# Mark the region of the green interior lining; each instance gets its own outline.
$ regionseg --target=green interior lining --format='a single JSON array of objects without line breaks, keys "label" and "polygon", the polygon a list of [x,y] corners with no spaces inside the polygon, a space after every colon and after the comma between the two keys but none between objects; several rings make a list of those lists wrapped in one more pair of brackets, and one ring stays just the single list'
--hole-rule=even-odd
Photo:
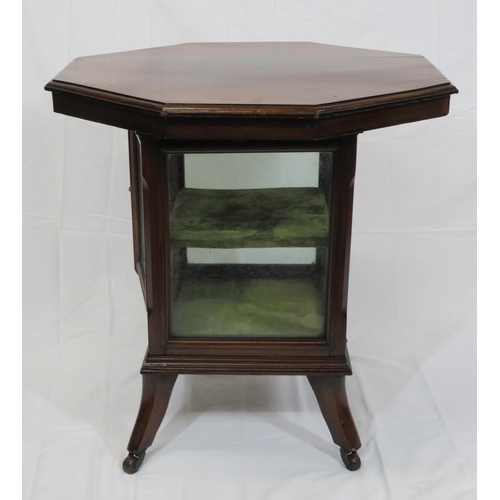
[{"label": "green interior lining", "polygon": [[179,247],[221,248],[317,247],[326,245],[328,234],[328,212],[323,191],[318,188],[283,188],[222,190],[185,188],[178,193],[170,218],[170,233],[171,243]]},{"label": "green interior lining", "polygon": [[324,315],[320,291],[311,280],[250,279],[242,280],[189,280],[182,284],[178,298],[172,304],[172,327],[173,335],[179,337],[320,337],[324,335]]}]

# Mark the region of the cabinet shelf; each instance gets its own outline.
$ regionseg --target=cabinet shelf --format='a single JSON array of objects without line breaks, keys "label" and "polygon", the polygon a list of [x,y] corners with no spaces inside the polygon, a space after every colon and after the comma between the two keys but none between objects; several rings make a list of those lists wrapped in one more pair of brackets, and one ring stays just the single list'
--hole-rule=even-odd
[{"label": "cabinet shelf", "polygon": [[258,248],[281,247],[318,247],[327,245],[328,231],[328,212],[323,191],[319,188],[295,188],[239,189],[230,190],[185,188],[178,192],[170,218],[170,244],[180,247],[205,248]]},{"label": "cabinet shelf", "polygon": [[172,303],[172,335],[179,338],[212,338],[216,337],[253,338],[318,338],[324,335],[324,307],[318,279],[196,279],[192,278],[186,280],[181,284],[177,300]]}]

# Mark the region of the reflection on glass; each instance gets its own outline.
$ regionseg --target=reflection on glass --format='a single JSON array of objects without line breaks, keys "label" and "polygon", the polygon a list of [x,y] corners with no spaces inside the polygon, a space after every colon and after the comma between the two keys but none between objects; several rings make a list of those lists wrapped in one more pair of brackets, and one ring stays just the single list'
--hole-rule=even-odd
[{"label": "reflection on glass", "polygon": [[170,202],[171,290],[171,332],[174,337],[189,338],[316,338],[324,336],[326,260],[329,230],[328,201],[331,154],[305,153],[261,153],[255,154],[185,155],[185,167],[180,155],[168,155]]},{"label": "reflection on glass", "polygon": [[[139,252],[140,260],[140,264],[142,268],[142,275],[146,281],[147,277],[146,268],[146,254],[145,231],[144,208],[143,178],[142,166],[142,162],[139,160],[137,163],[137,176],[136,181],[138,189],[139,224],[140,251]],[[138,140],[138,146],[139,150],[138,159],[142,158],[142,154],[140,151],[140,143]]]}]

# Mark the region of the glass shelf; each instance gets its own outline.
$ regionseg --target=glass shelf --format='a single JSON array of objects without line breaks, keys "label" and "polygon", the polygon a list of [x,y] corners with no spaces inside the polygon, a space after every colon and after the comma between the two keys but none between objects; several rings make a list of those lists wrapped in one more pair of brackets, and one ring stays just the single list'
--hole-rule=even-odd
[{"label": "glass shelf", "polygon": [[234,189],[202,189],[184,188],[178,192],[170,219],[170,240],[172,245],[178,247],[205,248],[259,248],[282,247],[318,247],[327,245],[328,231],[328,212],[323,189],[311,187],[296,188]]}]

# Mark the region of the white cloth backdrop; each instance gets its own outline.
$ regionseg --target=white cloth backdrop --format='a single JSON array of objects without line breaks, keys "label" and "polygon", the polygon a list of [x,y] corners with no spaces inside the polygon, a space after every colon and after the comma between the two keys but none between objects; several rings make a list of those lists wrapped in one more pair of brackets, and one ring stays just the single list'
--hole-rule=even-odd
[{"label": "white cloth backdrop", "polygon": [[[255,499],[469,500],[475,498],[475,372],[475,177],[476,62],[475,1],[468,0],[251,1],[205,0],[24,0],[24,254],[24,498],[36,500]],[[449,117],[364,133],[360,136],[355,200],[348,329],[354,376],[348,379],[348,395],[362,441],[362,469],[354,474],[344,470],[306,380],[302,377],[180,376],[165,420],[140,472],[128,477],[120,469],[141,396],[139,370],[146,345],[146,317],[138,279],[133,270],[126,131],[54,114],[43,85],[75,57],[187,42],[220,41],[284,41],[288,39],[423,54],[461,90],[452,100]]]}]

